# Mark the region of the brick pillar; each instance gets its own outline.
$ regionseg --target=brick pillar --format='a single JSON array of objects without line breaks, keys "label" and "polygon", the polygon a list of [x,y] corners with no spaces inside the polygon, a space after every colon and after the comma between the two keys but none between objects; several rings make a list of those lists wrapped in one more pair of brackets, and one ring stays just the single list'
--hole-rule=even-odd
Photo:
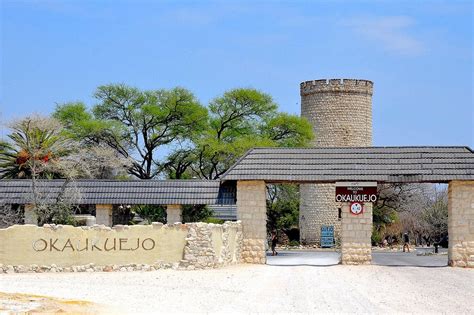
[{"label": "brick pillar", "polygon": [[167,205],[166,209],[167,215],[167,224],[172,224],[178,222],[182,222],[182,206],[180,205]]},{"label": "brick pillar", "polygon": [[474,181],[450,181],[448,191],[448,231],[449,237],[448,260],[448,265],[455,267],[465,267],[474,268]]},{"label": "brick pillar", "polygon": [[370,264],[372,259],[371,254],[372,215],[372,203],[365,203],[363,213],[355,215],[350,212],[350,203],[344,203],[342,207],[342,219],[341,223],[342,227],[341,232],[342,236],[341,241],[342,241],[341,248],[341,263],[344,264],[356,265],[363,264]]},{"label": "brick pillar", "polygon": [[97,204],[96,207],[96,224],[103,225],[111,227],[113,225],[112,214],[113,210],[113,206],[109,204]]},{"label": "brick pillar", "polygon": [[38,225],[38,218],[33,204],[25,204],[24,207],[24,224],[29,224]]},{"label": "brick pillar", "polygon": [[243,262],[249,263],[266,264],[266,254],[265,245],[267,237],[266,228],[266,187],[264,181],[237,181],[237,217],[242,223],[242,230],[243,238],[241,258]]}]

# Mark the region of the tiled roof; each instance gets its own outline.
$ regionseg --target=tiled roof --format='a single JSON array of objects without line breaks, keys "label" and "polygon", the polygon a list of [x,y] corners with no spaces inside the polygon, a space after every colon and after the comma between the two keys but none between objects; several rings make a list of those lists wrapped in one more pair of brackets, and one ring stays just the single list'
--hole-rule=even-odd
[{"label": "tiled roof", "polygon": [[447,182],[453,180],[474,180],[474,153],[469,147],[442,147],[368,147],[308,148],[256,148],[249,151],[222,176],[221,180],[264,180],[268,182],[283,182],[287,181],[302,182],[366,181],[391,182]]},{"label": "tiled roof", "polygon": [[[66,187],[79,192],[78,204],[181,204],[185,205],[192,204],[235,204],[235,192],[231,186],[220,186],[220,182],[211,180],[132,180],[128,181],[108,180],[78,180],[73,183],[69,182]],[[22,204],[31,202],[32,198],[31,180],[0,180],[0,203],[9,203]],[[38,190],[44,200],[53,201],[57,198],[59,192],[63,190],[64,180],[43,180],[38,182]]]}]

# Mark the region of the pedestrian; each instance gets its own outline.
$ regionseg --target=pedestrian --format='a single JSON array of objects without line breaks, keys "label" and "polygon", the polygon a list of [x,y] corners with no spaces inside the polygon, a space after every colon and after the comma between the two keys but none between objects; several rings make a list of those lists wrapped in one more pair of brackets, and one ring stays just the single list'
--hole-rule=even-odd
[{"label": "pedestrian", "polygon": [[271,244],[272,252],[272,256],[278,255],[278,253],[275,248],[276,248],[277,242],[277,234],[275,230],[274,229],[271,233]]},{"label": "pedestrian", "polygon": [[403,252],[405,252],[405,248],[407,248],[408,252],[410,252],[409,243],[409,237],[408,233],[405,232],[403,236],[404,239]]}]

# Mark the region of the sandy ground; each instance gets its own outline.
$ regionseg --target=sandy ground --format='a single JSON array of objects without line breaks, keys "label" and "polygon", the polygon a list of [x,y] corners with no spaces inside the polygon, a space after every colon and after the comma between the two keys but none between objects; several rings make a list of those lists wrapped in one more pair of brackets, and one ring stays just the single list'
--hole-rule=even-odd
[{"label": "sandy ground", "polygon": [[0,314],[46,314],[61,313],[76,314],[80,313],[95,314],[99,314],[107,311],[107,309],[89,302],[72,300],[67,300],[29,294],[9,293],[0,293]]},{"label": "sandy ground", "polygon": [[194,313],[198,312],[219,313],[311,313],[319,312],[330,313],[439,313],[474,314],[474,270],[445,267],[441,268],[369,266],[291,266],[239,265],[215,270],[189,271],[162,270],[151,272],[82,273],[0,274],[0,292],[35,294],[74,300],[83,300],[105,305],[110,313]]}]

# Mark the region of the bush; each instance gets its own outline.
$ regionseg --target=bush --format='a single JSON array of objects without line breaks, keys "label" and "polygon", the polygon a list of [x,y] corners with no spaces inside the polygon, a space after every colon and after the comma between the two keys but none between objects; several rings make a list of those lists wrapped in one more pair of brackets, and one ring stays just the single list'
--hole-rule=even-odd
[{"label": "bush", "polygon": [[133,206],[131,210],[132,210],[129,216],[129,221],[134,218],[133,217],[133,213],[137,213],[141,218],[145,220],[149,223],[154,222],[160,222],[165,223],[166,221],[166,210],[165,206],[157,205],[136,205],[138,206]]},{"label": "bush", "polygon": [[205,220],[209,219],[213,214],[212,210],[210,209],[205,205],[184,205],[182,214],[183,216],[183,223],[196,222],[205,222]]},{"label": "bush", "polygon": [[299,241],[293,240],[292,239],[289,243],[289,246],[299,246],[300,245]]},{"label": "bush", "polygon": [[374,228],[372,232],[371,239],[372,245],[375,246],[381,243],[382,239],[382,235],[381,235],[380,231],[378,231]]},{"label": "bush", "polygon": [[216,218],[209,217],[209,218],[203,220],[203,222],[207,223],[222,224],[225,222],[224,220]]}]

